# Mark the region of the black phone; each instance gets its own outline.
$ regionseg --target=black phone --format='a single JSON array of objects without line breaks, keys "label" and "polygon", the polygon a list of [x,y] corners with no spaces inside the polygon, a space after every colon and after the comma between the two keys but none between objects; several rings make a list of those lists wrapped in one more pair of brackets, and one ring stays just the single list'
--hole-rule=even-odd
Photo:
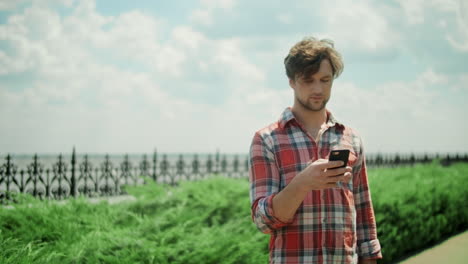
[{"label": "black phone", "polygon": [[344,165],[336,167],[333,168],[339,168],[346,167],[347,165],[350,151],[348,149],[344,149],[342,150],[333,150],[330,152],[329,161],[336,161],[340,160],[344,162]]}]

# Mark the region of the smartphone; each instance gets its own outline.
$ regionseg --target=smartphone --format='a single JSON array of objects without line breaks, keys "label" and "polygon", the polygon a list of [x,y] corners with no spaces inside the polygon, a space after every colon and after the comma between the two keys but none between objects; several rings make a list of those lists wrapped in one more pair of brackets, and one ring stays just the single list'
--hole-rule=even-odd
[{"label": "smartphone", "polygon": [[344,165],[336,167],[334,168],[339,168],[346,167],[347,165],[350,151],[348,149],[344,149],[342,150],[333,150],[330,152],[329,161],[336,161],[340,160],[344,162]]}]

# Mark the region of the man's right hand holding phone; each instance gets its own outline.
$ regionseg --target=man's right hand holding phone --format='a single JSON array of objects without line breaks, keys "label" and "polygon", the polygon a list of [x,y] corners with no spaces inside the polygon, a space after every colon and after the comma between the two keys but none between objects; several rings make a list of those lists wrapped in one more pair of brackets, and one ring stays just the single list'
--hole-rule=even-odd
[{"label": "man's right hand holding phone", "polygon": [[298,207],[304,200],[310,190],[318,190],[338,187],[337,182],[348,182],[351,178],[351,167],[346,167],[336,168],[345,164],[344,161],[331,161],[324,159],[320,159],[313,162],[309,163],[307,167],[295,176],[287,186],[276,195],[274,196],[272,205],[275,216],[279,219],[284,222],[290,221],[296,212]]},{"label": "man's right hand holding phone", "polygon": [[352,177],[352,167],[348,166],[339,168],[335,168],[344,165],[344,161],[331,161],[324,159],[319,159],[309,164],[303,171],[302,171],[293,178],[293,181],[295,181],[303,187],[304,191],[315,190],[319,190],[329,188],[333,188],[337,187],[337,182],[349,182]]}]

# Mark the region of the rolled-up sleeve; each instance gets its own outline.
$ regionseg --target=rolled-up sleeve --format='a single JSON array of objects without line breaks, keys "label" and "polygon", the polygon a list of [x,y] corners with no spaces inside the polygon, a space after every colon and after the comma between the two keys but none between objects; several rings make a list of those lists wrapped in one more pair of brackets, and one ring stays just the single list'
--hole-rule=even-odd
[{"label": "rolled-up sleeve", "polygon": [[252,218],[258,229],[262,232],[267,234],[290,223],[291,222],[284,222],[276,218],[273,210],[272,201],[279,190],[280,177],[278,168],[273,151],[272,141],[269,145],[267,140],[263,139],[258,132],[255,134],[251,144],[249,156],[249,172],[250,190],[251,212]]},{"label": "rolled-up sleeve", "polygon": [[360,258],[365,259],[382,259],[381,246],[377,236],[377,230],[375,218],[368,181],[365,157],[361,142],[361,153],[359,161],[353,176],[354,178],[354,186],[353,191],[356,209],[357,233],[357,252]]}]

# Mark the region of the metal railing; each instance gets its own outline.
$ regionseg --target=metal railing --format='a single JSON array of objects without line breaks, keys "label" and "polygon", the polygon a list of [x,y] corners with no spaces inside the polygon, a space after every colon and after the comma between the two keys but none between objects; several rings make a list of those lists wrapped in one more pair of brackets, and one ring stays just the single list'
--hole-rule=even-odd
[{"label": "metal railing", "polygon": [[[175,185],[182,180],[196,180],[205,178],[211,175],[220,174],[227,177],[240,178],[248,178],[248,155],[233,155],[228,160],[227,155],[222,155],[218,152],[214,155],[207,155],[203,160],[196,153],[191,161],[187,161],[182,154],[170,160],[165,153],[160,161],[158,154],[155,150],[150,161],[146,153],[136,165],[132,164],[128,155],[125,155],[123,161],[117,164],[113,163],[109,155],[105,155],[104,160],[96,166],[92,163],[88,155],[84,155],[80,163],[73,147],[70,163],[66,162],[64,157],[61,153],[55,162],[47,168],[40,160],[39,155],[34,155],[31,162],[24,168],[18,168],[11,155],[7,155],[4,164],[0,165],[0,202],[7,200],[12,192],[29,193],[42,199],[61,199],[83,195],[88,197],[109,196],[125,194],[125,191],[121,189],[122,185],[136,185],[145,183],[143,176],[151,178],[155,182]],[[366,163],[369,168],[382,167],[409,166],[419,163],[429,163],[438,158],[442,165],[449,165],[453,162],[468,162],[468,155],[446,155],[442,157],[437,154],[431,155],[370,154],[366,158]]]},{"label": "metal railing", "polygon": [[136,185],[146,183],[143,177],[148,177],[157,182],[175,185],[181,180],[196,180],[205,178],[211,175],[220,174],[228,177],[239,178],[248,178],[248,161],[246,157],[241,161],[239,155],[235,155],[229,163],[225,154],[221,156],[219,152],[214,155],[209,155],[203,162],[196,153],[191,162],[187,162],[181,154],[172,164],[165,153],[160,161],[156,150],[150,162],[146,154],[138,164],[134,165],[130,160],[128,155],[124,155],[124,160],[119,164],[114,164],[111,160],[109,155],[105,155],[104,161],[96,166],[90,161],[89,156],[85,154],[81,162],[77,161],[75,149],[73,149],[70,162],[65,162],[63,155],[59,155],[57,161],[49,168],[45,168],[38,155],[34,155],[31,163],[24,168],[20,168],[15,164],[11,155],[7,155],[4,164],[0,166],[0,200],[8,199],[11,192],[29,193],[39,198],[60,199],[82,195],[90,197],[120,195],[126,193],[121,189],[121,185]]}]

